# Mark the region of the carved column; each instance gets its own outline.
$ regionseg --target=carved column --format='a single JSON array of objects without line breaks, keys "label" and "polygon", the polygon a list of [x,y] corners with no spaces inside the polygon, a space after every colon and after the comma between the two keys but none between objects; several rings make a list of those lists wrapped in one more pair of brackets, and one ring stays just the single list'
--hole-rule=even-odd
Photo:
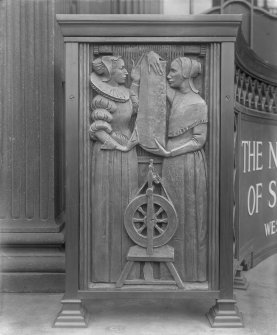
[{"label": "carved column", "polygon": [[[56,127],[63,124],[63,68],[61,64],[63,57],[63,44],[58,28],[54,20],[55,11],[63,10],[61,2],[51,1],[7,1],[1,1],[1,32],[3,32],[0,49],[3,60],[1,68],[1,99],[2,103],[1,114],[1,135],[0,202],[1,255],[2,287],[3,291],[36,291],[63,290],[64,280],[64,254],[61,248],[64,242],[63,225],[63,141],[62,130],[58,132]],[[56,70],[54,64],[56,60]]]}]

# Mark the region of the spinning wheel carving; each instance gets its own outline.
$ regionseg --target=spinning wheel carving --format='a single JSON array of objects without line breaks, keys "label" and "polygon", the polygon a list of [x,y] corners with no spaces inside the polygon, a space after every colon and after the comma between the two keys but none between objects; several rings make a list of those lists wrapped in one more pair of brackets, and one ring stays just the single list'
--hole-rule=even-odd
[{"label": "spinning wheel carving", "polygon": [[[153,194],[152,205],[153,206],[149,211],[148,206],[148,198],[147,194],[136,197],[128,206],[125,213],[125,220],[124,222],[127,233],[134,242],[139,245],[146,248],[148,244],[148,229],[152,229],[148,226],[148,222],[152,221],[153,229],[153,247],[158,247],[167,243],[173,236],[177,228],[177,215],[171,203],[165,198],[157,194]],[[150,211],[152,215],[148,216]]]},{"label": "spinning wheel carving", "polygon": [[[146,182],[139,191],[137,195],[129,204],[126,209],[124,219],[124,225],[129,236],[137,245],[130,248],[127,257],[127,262],[115,286],[119,288],[125,284],[136,285],[144,284],[149,285],[165,284],[176,285],[180,288],[184,288],[182,281],[174,265],[174,249],[167,244],[173,236],[176,231],[178,223],[177,215],[175,209],[166,192],[162,184],[161,179],[154,170],[153,164],[153,160],[150,160],[149,169]],[[164,262],[173,278],[173,280],[163,280],[154,278],[152,266],[150,262],[155,262],[159,263]],[[134,262],[145,262],[143,270],[144,275],[144,279],[137,278],[137,279],[128,280],[128,276],[133,266]],[[154,193],[154,184],[160,185],[167,197]]]}]

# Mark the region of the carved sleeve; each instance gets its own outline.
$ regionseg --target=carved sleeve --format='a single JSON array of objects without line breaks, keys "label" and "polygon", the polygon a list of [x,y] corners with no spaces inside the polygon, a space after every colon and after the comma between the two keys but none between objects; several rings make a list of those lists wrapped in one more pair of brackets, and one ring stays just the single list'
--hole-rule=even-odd
[{"label": "carved sleeve", "polygon": [[194,127],[192,131],[192,136],[190,140],[182,146],[176,148],[172,150],[171,151],[170,156],[176,156],[190,152],[197,151],[195,150],[200,150],[204,145],[206,141],[207,133],[207,123],[203,123]]},{"label": "carved sleeve", "polygon": [[128,138],[120,133],[113,132],[112,126],[110,124],[113,118],[112,114],[116,111],[117,107],[114,102],[98,94],[92,101],[91,108],[92,108],[91,119],[93,121],[89,129],[90,136],[92,140],[101,142],[103,144],[101,148],[111,150],[115,149],[123,151],[127,151],[129,149],[126,146],[128,142]]},{"label": "carved sleeve", "polygon": [[91,107],[92,109],[91,117],[92,123],[89,130],[91,138],[94,140],[100,140],[103,144],[107,140],[107,136],[103,137],[103,133],[111,134],[112,130],[110,123],[112,120],[112,115],[116,110],[116,106],[114,102],[104,97],[97,95],[92,101]]}]

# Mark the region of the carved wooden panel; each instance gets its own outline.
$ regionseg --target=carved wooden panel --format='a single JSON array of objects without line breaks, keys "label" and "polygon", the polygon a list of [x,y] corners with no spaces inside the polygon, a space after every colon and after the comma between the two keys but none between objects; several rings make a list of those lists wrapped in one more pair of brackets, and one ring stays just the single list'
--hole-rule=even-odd
[{"label": "carved wooden panel", "polygon": [[[93,240],[90,240],[91,232],[90,215],[91,211],[90,207],[91,201],[90,189],[91,177],[91,152],[92,144],[88,136],[88,130],[90,119],[90,104],[93,91],[88,87],[89,76],[91,69],[91,62],[94,58],[99,56],[99,49],[104,54],[118,54],[122,55],[127,67],[127,70],[130,74],[132,65],[132,59],[137,61],[142,51],[157,50],[164,58],[168,59],[167,66],[170,66],[170,61],[179,56],[187,55],[201,62],[203,69],[203,73],[196,81],[196,87],[200,90],[200,94],[207,100],[209,110],[214,111],[208,113],[209,117],[209,129],[207,143],[205,148],[208,166],[208,185],[209,208],[207,214],[209,218],[209,282],[209,287],[214,288],[218,287],[218,225],[218,215],[216,208],[218,205],[218,156],[219,144],[217,135],[219,123],[219,72],[220,50],[219,44],[214,44],[210,47],[203,45],[190,45],[186,44],[182,45],[161,45],[163,46],[140,44],[141,45],[132,44],[124,45],[80,44],[79,48],[80,58],[79,64],[80,84],[80,103],[79,108],[84,112],[80,114],[80,146],[81,172],[80,181],[81,191],[80,195],[81,205],[80,215],[81,231],[81,246],[80,253],[81,266],[80,270],[81,278],[81,287],[84,289],[91,285],[91,260]],[[148,169],[149,159],[153,158],[158,173],[162,175],[162,157],[151,154],[138,147],[137,150],[139,166],[139,185],[143,184]],[[121,266],[125,265],[124,255],[122,255]],[[215,136],[209,135],[211,131]],[[153,268],[157,272],[159,269]]]},{"label": "carved wooden panel", "polygon": [[[242,326],[240,313],[236,309],[233,297],[233,192],[233,117],[234,42],[240,18],[236,16],[152,17],[151,24],[148,16],[117,17],[76,15],[70,16],[58,16],[66,42],[66,206],[66,219],[68,224],[66,256],[68,261],[67,270],[66,292],[62,310],[56,319],[55,326],[73,325],[74,316],[79,316],[77,326],[84,327],[86,323],[80,300],[92,297],[119,297],[125,294],[129,297],[148,297],[207,296],[220,298],[216,307],[211,310],[208,317],[213,326],[221,326],[221,311],[225,309],[224,326]],[[136,123],[135,113],[147,112],[139,109],[140,99],[153,98],[158,92],[151,89],[151,95],[146,89],[144,96],[139,96],[142,75],[147,77],[147,71],[140,71],[147,63],[149,72],[153,71],[151,79],[159,85],[166,77],[168,82],[166,92],[166,147],[153,137],[158,148],[140,147],[141,128]],[[154,133],[159,124],[148,118]],[[163,61],[167,62],[166,71],[162,70]],[[223,27],[218,36],[218,26]],[[65,317],[70,310],[72,317]],[[158,98],[162,100],[165,96],[161,94]]]}]

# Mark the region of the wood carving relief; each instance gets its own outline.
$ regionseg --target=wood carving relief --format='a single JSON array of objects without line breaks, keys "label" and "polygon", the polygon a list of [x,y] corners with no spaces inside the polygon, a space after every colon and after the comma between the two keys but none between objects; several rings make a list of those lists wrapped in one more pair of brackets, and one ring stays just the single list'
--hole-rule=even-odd
[{"label": "wood carving relief", "polygon": [[90,80],[92,87],[97,93],[92,102],[92,109],[91,118],[93,122],[90,127],[90,136],[94,140],[91,167],[91,211],[92,233],[92,280],[96,282],[116,282],[121,272],[121,265],[125,258],[130,242],[126,232],[123,227],[123,215],[127,205],[137,191],[138,185],[138,174],[136,149],[132,145],[130,122],[132,116],[137,110],[138,101],[137,94],[138,86],[133,85],[133,91],[124,86],[127,74],[123,58],[111,56],[104,56],[93,60],[93,71]]},{"label": "wood carving relief", "polygon": [[[169,284],[175,283],[178,287],[183,288],[183,282],[207,282],[207,171],[204,147],[207,135],[207,105],[200,95],[194,81],[202,72],[200,61],[194,58],[181,56],[170,61],[153,50],[142,52],[135,65],[133,60],[130,89],[126,85],[128,73],[122,56],[106,55],[93,59],[90,81],[93,92],[91,104],[90,137],[93,142],[91,159],[91,198],[92,266],[92,283],[115,283],[120,288],[124,283],[135,284],[153,284],[156,280]],[[146,195],[142,196],[139,190],[137,149],[138,145],[154,157],[162,157],[162,179],[156,180],[152,161],[145,179],[148,186],[145,186]],[[153,185],[155,181],[163,186],[157,189],[159,194],[153,194]],[[162,243],[156,243],[167,236],[169,230],[173,233]],[[131,124],[135,114],[135,123]],[[138,200],[138,206],[132,207]],[[144,203],[139,202],[143,197]]]},{"label": "wood carving relief", "polygon": [[66,46],[66,81],[65,92],[66,114],[66,156],[66,222],[67,226],[66,247],[66,292],[62,302],[63,306],[55,322],[55,327],[86,327],[86,316],[82,304],[84,299],[113,298],[151,299],[162,298],[197,297],[216,298],[217,302],[207,315],[212,327],[242,327],[242,319],[233,294],[233,232],[232,228],[233,180],[233,108],[234,45],[241,19],[239,15],[211,15],[193,16],[112,16],[101,15],[71,16],[58,15],[57,19],[61,26]]}]

